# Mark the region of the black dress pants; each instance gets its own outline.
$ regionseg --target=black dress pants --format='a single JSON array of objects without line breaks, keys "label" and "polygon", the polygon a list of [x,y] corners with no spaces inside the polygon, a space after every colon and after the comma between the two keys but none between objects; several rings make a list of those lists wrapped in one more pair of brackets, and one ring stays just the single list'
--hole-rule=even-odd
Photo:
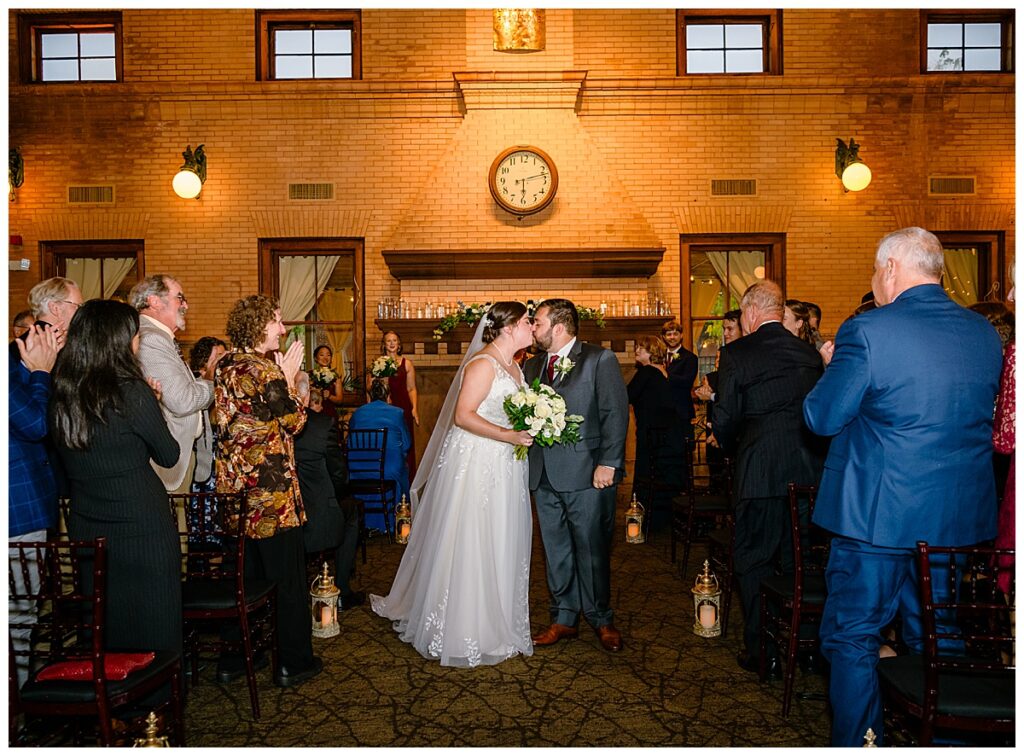
[{"label": "black dress pants", "polygon": [[735,521],[734,568],[739,585],[744,618],[744,642],[749,656],[757,656],[759,647],[760,614],[759,601],[761,580],[775,573],[777,568],[784,574],[791,574],[794,568],[793,561],[788,503],[785,497],[741,499],[737,505]]}]

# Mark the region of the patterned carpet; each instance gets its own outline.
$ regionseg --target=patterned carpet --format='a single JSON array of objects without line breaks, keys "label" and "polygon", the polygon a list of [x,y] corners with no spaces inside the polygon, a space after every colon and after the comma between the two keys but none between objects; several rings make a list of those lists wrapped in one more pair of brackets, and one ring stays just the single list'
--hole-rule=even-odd
[{"label": "patterned carpet", "polygon": [[[187,733],[189,746],[826,746],[830,721],[824,701],[795,698],[788,720],[781,717],[782,682],[757,683],[757,677],[736,666],[741,622],[738,599],[734,598],[728,639],[703,640],[692,633],[692,601],[689,591],[704,553],[698,545],[682,580],[669,560],[668,535],[661,535],[643,546],[616,542],[613,554],[613,605],[626,648],[616,656],[603,651],[591,630],[582,626],[580,638],[537,650],[532,657],[512,659],[497,666],[469,670],[440,668],[400,642],[385,621],[372,614],[367,606],[342,613],[340,637],[313,640],[315,651],[325,659],[325,673],[295,689],[274,688],[269,668],[259,672],[262,721],[252,722],[245,679],[219,686],[211,663],[201,673],[201,684],[190,691],[187,703]],[[386,593],[404,548],[376,537],[368,544],[368,564],[360,565],[354,585],[369,592]],[[535,631],[548,622],[542,545],[535,529],[531,582],[531,615]],[[823,677],[797,673],[794,691],[822,694],[826,688]]]}]

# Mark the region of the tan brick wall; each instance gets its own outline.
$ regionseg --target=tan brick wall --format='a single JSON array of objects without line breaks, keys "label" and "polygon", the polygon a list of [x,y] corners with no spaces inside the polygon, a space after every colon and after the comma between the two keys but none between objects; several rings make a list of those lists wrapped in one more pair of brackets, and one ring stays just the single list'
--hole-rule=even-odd
[{"label": "tan brick wall", "polygon": [[[365,241],[367,319],[380,297],[489,299],[566,293],[586,304],[652,291],[666,292],[676,312],[682,305],[679,236],[697,225],[755,231],[785,218],[788,293],[823,305],[826,331],[834,330],[867,288],[876,239],[909,218],[923,218],[953,230],[1002,230],[1014,254],[1014,76],[921,76],[917,67],[917,10],[786,10],[783,23],[784,76],[675,78],[675,12],[671,10],[548,10],[548,48],[542,53],[511,55],[492,52],[487,10],[363,10],[363,82],[256,82],[252,10],[124,10],[125,80],[123,84],[23,86],[17,82],[15,23],[11,24],[10,140],[24,152],[26,180],[10,210],[10,233],[23,235],[31,272],[9,274],[9,310],[20,309],[30,286],[39,280],[39,240],[107,237],[121,230],[144,230],[147,272],[170,271],[181,277],[192,306],[188,338],[221,332],[232,300],[257,288],[257,240],[273,214],[287,213],[287,228],[359,230]],[[668,250],[653,279],[530,280],[460,281],[397,281],[388,273],[381,250],[414,234],[409,217],[429,213],[438,218],[426,243],[465,246],[501,242],[558,247],[616,237],[609,216],[636,211],[635,228]],[[500,146],[531,141],[556,156],[567,169],[557,206],[546,217],[515,225],[489,202],[483,175]],[[541,72],[586,71],[581,93],[566,104],[563,93],[524,101],[520,84],[468,109],[452,74],[464,71]],[[855,137],[876,178],[866,192],[844,194],[833,172],[834,139]],[[211,175],[199,202],[179,200],[169,187],[186,145],[206,144]],[[928,198],[928,174],[976,175],[978,194],[962,200]],[[68,184],[115,184],[116,207],[72,209],[65,202]],[[325,204],[287,202],[288,181],[328,181],[337,184],[336,200]],[[759,195],[743,201],[710,197],[709,180],[720,177],[757,178]],[[453,170],[466,190],[424,202],[427,182]],[[610,190],[586,190],[606,176]]]}]

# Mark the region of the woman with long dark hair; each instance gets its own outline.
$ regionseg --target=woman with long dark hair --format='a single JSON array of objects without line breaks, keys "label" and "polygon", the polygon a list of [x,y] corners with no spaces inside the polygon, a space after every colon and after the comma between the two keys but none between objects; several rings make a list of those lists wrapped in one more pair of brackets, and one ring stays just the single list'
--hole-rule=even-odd
[{"label": "woman with long dark hair", "polygon": [[381,344],[381,354],[393,358],[397,365],[397,372],[388,378],[390,403],[403,411],[410,443],[407,453],[407,467],[410,478],[414,477],[416,472],[415,427],[419,425],[418,402],[418,394],[415,369],[411,360],[403,354],[403,348],[400,336],[395,331],[388,331],[383,336]]},{"label": "woman with long dark hair", "polygon": [[171,466],[178,460],[179,449],[165,422],[153,387],[147,384],[137,361],[139,315],[132,306],[112,300],[92,300],[82,305],[71,320],[66,342],[54,365],[49,416],[50,430],[70,487],[71,504],[68,531],[72,539],[108,538],[108,569],[106,627],[107,646],[118,650],[182,651],[182,622],[179,539],[164,486],[152,465]]},{"label": "woman with long dark hair", "polygon": [[795,336],[815,346],[815,342],[810,323],[810,310],[803,301],[792,299],[786,299],[784,305],[783,326]]}]

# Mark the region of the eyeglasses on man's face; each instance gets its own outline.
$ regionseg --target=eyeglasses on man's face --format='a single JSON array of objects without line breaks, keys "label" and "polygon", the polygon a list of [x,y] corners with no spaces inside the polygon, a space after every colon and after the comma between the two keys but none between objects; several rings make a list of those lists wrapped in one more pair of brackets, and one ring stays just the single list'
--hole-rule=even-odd
[{"label": "eyeglasses on man's face", "polygon": [[81,303],[68,300],[64,299],[66,300],[60,300],[58,301],[72,305],[77,310],[81,305]]}]

